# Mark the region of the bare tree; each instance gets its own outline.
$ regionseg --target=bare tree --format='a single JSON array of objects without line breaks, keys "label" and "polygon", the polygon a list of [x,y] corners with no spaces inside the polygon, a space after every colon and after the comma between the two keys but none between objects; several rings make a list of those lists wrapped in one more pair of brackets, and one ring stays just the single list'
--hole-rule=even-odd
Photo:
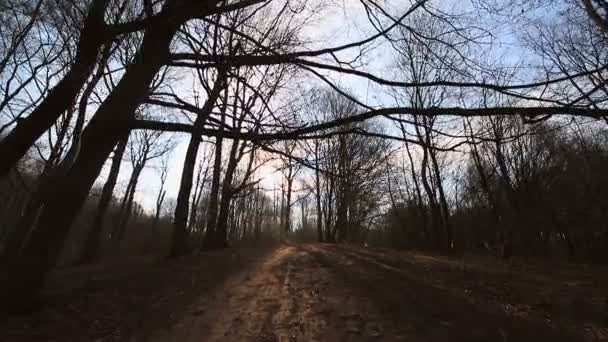
[{"label": "bare tree", "polygon": [[120,207],[119,221],[115,228],[111,231],[111,238],[118,242],[123,240],[129,220],[133,212],[134,197],[137,189],[138,182],[142,172],[149,162],[161,157],[173,149],[174,145],[171,139],[164,139],[162,132],[139,130],[134,132],[129,140],[129,156],[132,167],[132,171]]},{"label": "bare tree", "polygon": [[174,257],[186,253],[187,226],[189,203],[193,179],[193,174],[201,138],[199,132],[203,127],[222,91],[225,87],[226,78],[225,71],[219,71],[213,87],[208,94],[208,97],[201,109],[194,124],[195,130],[192,135],[185,158],[180,189],[178,194],[175,217],[173,241],[170,253],[170,256]]},{"label": "bare tree", "polygon": [[127,133],[118,143],[113,153],[109,174],[101,193],[94,218],[87,234],[86,240],[81,253],[81,262],[86,263],[94,261],[99,257],[100,248],[103,236],[104,220],[108,208],[113,197],[113,193],[119,176],[121,166],[129,137]]},{"label": "bare tree", "polygon": [[155,216],[154,221],[156,226],[160,218],[161,212],[166,195],[166,191],[165,187],[168,173],[168,159],[167,155],[161,160],[160,173],[160,186],[158,194],[155,205]]}]

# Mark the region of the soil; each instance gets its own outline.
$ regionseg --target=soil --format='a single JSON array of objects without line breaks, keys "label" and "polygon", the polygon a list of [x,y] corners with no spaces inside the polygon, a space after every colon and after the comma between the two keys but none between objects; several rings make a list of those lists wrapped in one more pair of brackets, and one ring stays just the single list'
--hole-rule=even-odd
[{"label": "soil", "polygon": [[13,341],[339,341],[608,341],[608,270],[603,267],[518,259],[507,262],[495,258],[470,256],[444,256],[356,246],[320,244],[284,245],[260,248],[235,248],[190,256],[171,261],[136,260],[110,265],[58,270],[49,284],[44,309],[26,316],[13,316],[0,323],[0,340]]}]

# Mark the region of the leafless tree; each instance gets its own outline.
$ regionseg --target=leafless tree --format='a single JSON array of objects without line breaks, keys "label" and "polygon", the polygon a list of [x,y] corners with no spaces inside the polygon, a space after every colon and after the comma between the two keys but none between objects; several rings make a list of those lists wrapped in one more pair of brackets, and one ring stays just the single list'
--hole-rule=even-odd
[{"label": "leafless tree", "polygon": [[131,136],[128,144],[129,156],[132,168],[132,171],[121,204],[119,224],[112,230],[111,238],[116,241],[121,241],[124,237],[129,220],[133,211],[134,198],[137,188],[138,182],[142,172],[149,162],[161,157],[173,149],[174,145],[171,139],[167,139],[163,137],[162,132],[140,130],[134,132]]}]

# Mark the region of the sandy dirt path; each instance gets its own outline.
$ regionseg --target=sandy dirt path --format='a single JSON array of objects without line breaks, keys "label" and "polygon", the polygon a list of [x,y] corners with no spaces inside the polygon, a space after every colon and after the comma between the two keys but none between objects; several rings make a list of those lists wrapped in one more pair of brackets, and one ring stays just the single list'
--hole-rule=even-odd
[{"label": "sandy dirt path", "polygon": [[228,279],[213,295],[202,298],[193,304],[192,313],[170,328],[152,335],[150,341],[396,341],[582,341],[565,329],[548,325],[541,321],[512,317],[490,305],[481,305],[449,290],[426,282],[406,268],[389,264],[372,253],[334,246],[315,245],[282,246],[252,267]]}]

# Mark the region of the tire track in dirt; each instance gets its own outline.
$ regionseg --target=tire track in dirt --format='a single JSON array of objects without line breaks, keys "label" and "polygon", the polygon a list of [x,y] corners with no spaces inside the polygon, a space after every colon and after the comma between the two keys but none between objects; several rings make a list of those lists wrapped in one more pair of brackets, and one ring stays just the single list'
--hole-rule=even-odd
[{"label": "tire track in dirt", "polygon": [[253,267],[230,279],[216,291],[215,296],[202,298],[194,305],[193,313],[153,341],[212,341],[290,342],[339,341],[357,342],[388,341],[495,341],[499,342],[522,341],[575,341],[556,331],[483,310],[441,288],[436,287],[398,265],[388,264],[370,254],[347,250],[333,246],[314,244],[315,245],[282,246]]},{"label": "tire track in dirt", "polygon": [[[573,271],[563,267],[556,272],[545,265],[548,269],[539,268],[533,263],[519,266],[514,270],[512,265],[504,266],[503,260],[488,265],[471,261],[466,262],[441,256],[418,255],[391,250],[362,248],[352,245],[339,245],[334,247],[356,258],[361,258],[382,268],[394,270],[404,276],[436,288],[447,291],[454,296],[462,298],[488,312],[504,314],[515,320],[523,320],[544,328],[548,327],[587,341],[608,341],[608,332],[605,307],[601,303],[605,292],[594,288],[598,275],[579,270]],[[569,288],[578,283],[588,282],[585,287]],[[550,274],[552,272],[565,274]]]},{"label": "tire track in dirt", "polygon": [[499,314],[481,309],[441,288],[437,288],[396,265],[390,265],[368,253],[356,252],[333,246],[321,245],[310,245],[305,248],[331,266],[337,276],[343,279],[346,287],[353,290],[361,301],[368,301],[376,307],[376,312],[382,312],[381,316],[371,319],[377,319],[388,328],[387,334],[394,337],[389,340],[400,340],[404,334],[413,341],[530,341],[548,340],[555,341],[577,341],[574,337],[567,335],[562,331],[558,331],[530,322],[518,320]]},{"label": "tire track in dirt", "polygon": [[162,341],[277,341],[276,331],[273,327],[273,318],[280,309],[286,273],[286,260],[292,252],[292,247],[281,247],[255,267],[240,274],[227,281],[212,298],[201,298],[194,311],[196,313],[175,327],[174,331],[156,340]]},{"label": "tire track in dirt", "polygon": [[325,325],[317,316],[318,312],[314,311],[315,302],[319,302],[318,292],[308,290],[312,281],[318,281],[319,277],[309,266],[310,258],[306,254],[291,246],[283,246],[253,268],[228,280],[216,293],[212,298],[202,298],[194,305],[193,314],[170,330],[157,335],[152,341],[254,341],[258,342],[291,341],[323,341],[315,338]]}]

